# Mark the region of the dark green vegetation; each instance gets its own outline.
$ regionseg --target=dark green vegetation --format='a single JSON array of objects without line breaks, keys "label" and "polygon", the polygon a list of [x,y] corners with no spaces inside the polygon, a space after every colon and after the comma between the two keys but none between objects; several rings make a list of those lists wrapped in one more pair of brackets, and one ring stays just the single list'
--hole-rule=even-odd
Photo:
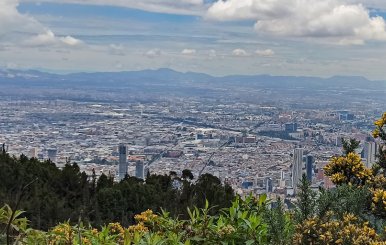
[{"label": "dark green vegetation", "polygon": [[[20,160],[1,153],[1,166],[5,171],[1,171],[1,198],[12,205],[0,207],[0,244],[16,241],[26,244],[66,244],[70,245],[87,244],[179,244],[264,244],[268,245],[305,244],[354,244],[363,245],[367,244],[380,245],[384,244],[384,219],[371,209],[371,188],[342,184],[331,190],[320,190],[319,195],[311,189],[311,186],[304,175],[300,184],[298,196],[294,209],[286,210],[282,200],[268,200],[264,194],[258,197],[250,196],[245,198],[235,197],[229,186],[222,186],[218,179],[210,175],[202,175],[194,185],[185,180],[178,180],[182,185],[179,190],[172,187],[174,172],[167,176],[150,175],[145,183],[133,177],[128,177],[119,183],[114,183],[110,177],[103,176],[96,182],[94,178],[88,180],[75,164],[68,165],[62,170],[57,169],[52,162],[41,162],[21,156]],[[21,198],[20,207],[15,207],[15,200],[19,200],[23,185],[27,191]],[[26,210],[25,214],[19,211],[11,212],[14,208]],[[184,177],[189,179],[189,171],[184,171]],[[170,214],[160,208],[170,210]],[[211,206],[205,199],[212,201]],[[8,224],[11,228],[6,233]],[[16,178],[6,178],[12,175]],[[36,229],[29,229],[30,225]]]},{"label": "dark green vegetation", "polygon": [[[128,176],[119,183],[115,183],[112,177],[103,175],[97,180],[95,176],[88,177],[85,173],[81,173],[76,163],[65,165],[64,169],[59,169],[50,161],[41,162],[36,159],[30,159],[22,155],[19,159],[4,153],[0,153],[0,207],[7,203],[11,208],[15,208],[17,202],[20,198],[20,203],[17,208],[26,211],[24,215],[28,218],[31,227],[43,230],[47,230],[61,222],[70,220],[70,223],[76,223],[80,217],[83,222],[90,224],[95,227],[99,227],[110,222],[120,222],[124,227],[134,223],[134,215],[149,209],[159,213],[163,209],[171,213],[172,217],[188,218],[187,207],[204,207],[206,198],[215,208],[211,209],[211,213],[215,213],[222,208],[230,206],[234,196],[233,190],[227,185],[222,185],[219,179],[209,174],[201,175],[195,184],[184,178],[179,178],[173,175],[150,175],[145,182],[137,178]],[[27,188],[23,189],[28,184]]]}]

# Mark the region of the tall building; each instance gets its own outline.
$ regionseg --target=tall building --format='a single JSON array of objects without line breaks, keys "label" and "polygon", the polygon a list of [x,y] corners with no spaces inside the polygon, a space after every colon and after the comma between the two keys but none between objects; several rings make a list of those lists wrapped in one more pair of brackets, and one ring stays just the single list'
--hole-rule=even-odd
[{"label": "tall building", "polygon": [[285,131],[288,132],[296,132],[298,127],[297,123],[287,123],[283,126],[285,126]]},{"label": "tall building", "polygon": [[57,149],[47,149],[47,155],[48,159],[52,161],[52,162],[56,162],[57,160]]},{"label": "tall building", "polygon": [[295,194],[296,193],[298,185],[302,176],[303,158],[303,149],[301,148],[297,148],[295,149],[294,150],[294,159],[292,167],[292,186],[294,190]]},{"label": "tall building", "polygon": [[119,180],[122,180],[124,178],[128,171],[127,154],[127,149],[126,145],[122,144],[120,144],[118,149],[119,153],[119,161],[118,172],[118,176]]},{"label": "tall building", "polygon": [[366,163],[366,167],[371,168],[376,161],[377,149],[377,144],[374,142],[365,142],[364,147],[364,156]]},{"label": "tall building", "polygon": [[310,155],[309,154],[306,158],[306,174],[308,181],[312,182],[313,172],[314,161],[314,157]]},{"label": "tall building", "polygon": [[29,157],[32,158],[38,158],[38,154],[37,149],[38,148],[34,147],[30,149],[29,152]]},{"label": "tall building", "polygon": [[266,193],[270,193],[273,192],[273,181],[271,177],[267,177],[265,180],[265,183]]},{"label": "tall building", "polygon": [[337,136],[336,139],[335,145],[338,147],[342,147],[343,143],[342,145],[342,140],[345,138],[341,136]]},{"label": "tall building", "polygon": [[282,170],[280,174],[279,186],[280,188],[284,188],[286,185],[286,181],[285,172]]},{"label": "tall building", "polygon": [[145,169],[144,162],[142,161],[138,161],[136,162],[135,175],[136,177],[141,179],[145,179]]}]

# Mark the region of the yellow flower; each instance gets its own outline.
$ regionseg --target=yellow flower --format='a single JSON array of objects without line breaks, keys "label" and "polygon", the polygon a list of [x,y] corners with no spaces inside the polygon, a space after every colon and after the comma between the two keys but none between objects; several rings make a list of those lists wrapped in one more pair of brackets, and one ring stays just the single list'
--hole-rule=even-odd
[{"label": "yellow flower", "polygon": [[372,135],[374,138],[378,138],[380,133],[380,131],[377,127],[372,133]]},{"label": "yellow flower", "polygon": [[132,233],[136,232],[140,232],[143,233],[148,232],[148,228],[144,225],[145,224],[141,222],[136,225],[130,226],[128,229],[128,231]]},{"label": "yellow flower", "polygon": [[124,233],[124,229],[123,228],[120,224],[121,223],[110,223],[108,226],[112,234],[122,234]]},{"label": "yellow flower", "polygon": [[355,153],[349,153],[347,156],[333,157],[329,163],[324,168],[325,174],[331,178],[331,181],[335,184],[353,184],[362,185],[364,184],[373,178],[371,169],[366,168],[364,164],[363,164],[359,155]]},{"label": "yellow flower", "polygon": [[303,224],[297,225],[293,241],[293,244],[297,245],[304,244],[354,244],[352,245],[369,244],[380,245],[381,239],[374,229],[370,227],[368,222],[361,222],[357,217],[352,214],[345,214],[342,221],[335,220],[332,212],[323,217],[315,217],[307,219]]},{"label": "yellow flower", "polygon": [[140,214],[135,215],[135,217],[134,217],[137,222],[142,222],[155,221],[158,217],[157,215],[153,214],[153,211],[151,210],[147,210],[145,211]]}]

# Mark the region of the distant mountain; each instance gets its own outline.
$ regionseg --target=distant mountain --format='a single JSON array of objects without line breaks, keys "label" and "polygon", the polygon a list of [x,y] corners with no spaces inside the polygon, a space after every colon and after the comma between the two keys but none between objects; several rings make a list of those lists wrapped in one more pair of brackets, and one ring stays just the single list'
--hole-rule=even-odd
[{"label": "distant mountain", "polygon": [[297,89],[338,89],[342,88],[361,89],[386,89],[386,81],[372,81],[363,77],[355,76],[334,76],[329,78],[325,78],[301,76],[282,76],[260,75],[236,75],[220,77],[214,77],[203,73],[187,72],[180,72],[169,69],[163,68],[156,70],[128,71],[116,72],[73,73],[73,74],[62,75],[30,70],[26,71],[16,70],[0,70],[0,84],[18,86],[18,85],[59,87],[66,86],[85,86],[106,87],[147,86],[155,85],[158,86],[178,86],[201,85],[212,87],[224,86],[228,87],[237,86],[243,86],[256,88]]}]

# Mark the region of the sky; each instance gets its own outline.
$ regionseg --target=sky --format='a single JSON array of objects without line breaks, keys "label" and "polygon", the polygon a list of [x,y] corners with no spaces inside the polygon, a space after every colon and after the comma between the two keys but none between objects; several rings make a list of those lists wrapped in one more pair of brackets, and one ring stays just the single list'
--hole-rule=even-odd
[{"label": "sky", "polygon": [[370,79],[386,80],[385,64],[386,44],[386,0],[169,0],[0,0],[0,68],[11,69],[33,69],[60,73],[106,71],[123,71],[168,68],[184,72],[188,71],[201,72],[217,76],[236,74],[261,74],[328,77],[336,75],[364,76]]}]

